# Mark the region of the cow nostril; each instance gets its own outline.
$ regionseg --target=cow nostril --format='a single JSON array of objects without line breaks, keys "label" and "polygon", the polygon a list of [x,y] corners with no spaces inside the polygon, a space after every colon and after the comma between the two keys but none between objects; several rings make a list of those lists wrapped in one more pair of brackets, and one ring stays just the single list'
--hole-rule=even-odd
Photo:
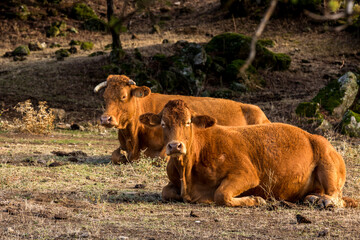
[{"label": "cow nostril", "polygon": [[110,115],[107,120],[109,122],[111,122],[112,118]]},{"label": "cow nostril", "polygon": [[181,150],[182,144],[180,143],[178,143],[177,148],[179,150]]}]

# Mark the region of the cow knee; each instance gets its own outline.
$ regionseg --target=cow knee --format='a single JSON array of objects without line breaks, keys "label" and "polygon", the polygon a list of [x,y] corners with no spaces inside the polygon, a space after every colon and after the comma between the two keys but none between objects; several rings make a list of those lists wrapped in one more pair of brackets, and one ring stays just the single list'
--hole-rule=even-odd
[{"label": "cow knee", "polygon": [[214,202],[218,205],[226,205],[228,206],[232,205],[230,203],[231,197],[229,197],[229,195],[225,193],[220,191],[216,191],[214,197]]}]

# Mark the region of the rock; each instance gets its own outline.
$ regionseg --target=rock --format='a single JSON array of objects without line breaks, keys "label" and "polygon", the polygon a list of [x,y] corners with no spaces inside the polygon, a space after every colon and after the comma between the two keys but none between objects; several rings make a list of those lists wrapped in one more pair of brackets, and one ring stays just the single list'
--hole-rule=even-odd
[{"label": "rock", "polygon": [[330,123],[325,119],[321,119],[320,122],[321,122],[319,126],[315,129],[317,130],[324,133],[330,131],[334,130],[334,128],[331,123]]},{"label": "rock", "polygon": [[2,57],[6,58],[13,57],[13,52],[12,51],[10,52],[6,52]]},{"label": "rock", "polygon": [[85,51],[88,51],[93,49],[94,43],[90,42],[82,42],[80,46],[80,50],[81,49]]},{"label": "rock", "polygon": [[348,109],[353,103],[359,90],[359,85],[358,85],[356,76],[352,72],[348,72],[337,80],[331,81],[327,86],[320,90],[313,100],[313,102],[321,103],[321,107],[328,111],[331,114],[337,118],[340,119]]},{"label": "rock", "polygon": [[179,1],[175,2],[174,3],[175,6],[180,6],[181,4],[181,2]]},{"label": "rock", "polygon": [[56,59],[60,61],[63,60],[64,60],[65,57],[69,57],[70,56],[70,52],[66,49],[60,49],[56,51],[55,54]]},{"label": "rock", "polygon": [[305,117],[313,118],[314,117],[319,117],[320,109],[320,104],[315,102],[301,102],[297,107],[295,111],[298,116]]},{"label": "rock", "polygon": [[308,224],[313,222],[311,221],[305,217],[299,214],[297,214],[296,217],[297,223],[300,224],[304,223]]},{"label": "rock", "polygon": [[160,26],[155,24],[155,26],[154,24],[150,33],[152,34],[157,33],[157,34],[161,34],[161,30]]},{"label": "rock", "polygon": [[30,42],[28,45],[30,51],[38,51],[42,50],[46,48],[46,44],[45,42],[41,43],[37,42]]},{"label": "rock", "polygon": [[273,40],[269,39],[261,39],[257,41],[259,42],[258,43],[264,47],[273,47],[275,46],[275,42]]},{"label": "rock", "polygon": [[165,44],[169,43],[169,40],[167,39],[163,39],[162,43]]},{"label": "rock", "polygon": [[102,20],[98,18],[89,18],[91,19],[87,19],[84,23],[83,26],[85,30],[94,31],[100,31],[105,32],[107,28],[107,24]]},{"label": "rock", "polygon": [[101,51],[96,51],[98,52],[94,52],[90,54],[89,53],[89,57],[91,57],[100,56],[105,54],[105,52]]},{"label": "rock", "polygon": [[26,60],[26,57],[24,56],[13,56],[13,60],[16,61],[22,61]]},{"label": "rock", "polygon": [[94,11],[89,6],[84,3],[75,3],[72,8],[71,11],[70,16],[75,19],[80,20],[87,20],[93,18],[98,18]]},{"label": "rock", "polygon": [[80,45],[81,43],[81,41],[75,40],[71,40],[69,43],[70,46]]},{"label": "rock", "polygon": [[31,14],[26,5],[22,4],[24,5],[20,5],[19,9],[17,13],[18,14],[16,14],[19,19],[24,21],[27,20],[30,15]]},{"label": "rock", "polygon": [[68,51],[72,54],[76,54],[77,52],[77,48],[73,46],[72,45]]},{"label": "rock", "polygon": [[[225,71],[223,75],[223,82],[226,83],[230,83],[236,81],[238,81],[238,74],[241,72],[239,71],[241,67],[245,62],[245,60],[238,59],[233,61],[230,64],[226,65],[226,67]],[[250,88],[254,86],[262,86],[266,83],[265,82],[261,76],[258,73],[255,67],[251,65],[250,65],[246,72],[248,79],[246,83],[248,86]]]},{"label": "rock", "polygon": [[14,56],[26,56],[30,54],[30,50],[29,50],[28,46],[24,45],[22,45],[18,47],[12,52],[13,57]]},{"label": "rock", "polygon": [[50,46],[50,48],[57,48],[62,46],[60,44],[55,42],[56,43],[52,43]]},{"label": "rock", "polygon": [[[224,33],[214,37],[206,44],[205,49],[208,54],[213,57],[221,57],[225,59],[229,63],[235,60],[240,59],[245,60],[248,56],[250,51],[251,37],[246,36],[241,34],[233,33]],[[256,68],[261,68],[275,70],[285,70],[289,68],[291,62],[291,58],[288,55],[280,53],[274,53],[262,46],[261,44],[257,43],[256,48],[256,56],[253,62],[253,66]]]},{"label": "rock", "polygon": [[62,122],[64,121],[66,117],[66,113],[64,109],[56,108],[50,108],[51,111],[55,118],[55,120],[58,120]]},{"label": "rock", "polygon": [[70,28],[66,31],[70,31],[69,32],[77,34],[78,32],[76,28],[72,27]]},{"label": "rock", "polygon": [[50,26],[46,32],[46,36],[50,38],[51,37],[55,37],[59,35],[60,33],[60,32],[59,28],[55,26],[51,26],[51,28]]},{"label": "rock", "polygon": [[317,237],[324,237],[329,235],[329,229],[327,228],[319,232]]},{"label": "rock", "polygon": [[349,110],[344,114],[342,122],[342,133],[349,136],[354,137],[360,137],[360,114],[354,112],[350,110]]}]

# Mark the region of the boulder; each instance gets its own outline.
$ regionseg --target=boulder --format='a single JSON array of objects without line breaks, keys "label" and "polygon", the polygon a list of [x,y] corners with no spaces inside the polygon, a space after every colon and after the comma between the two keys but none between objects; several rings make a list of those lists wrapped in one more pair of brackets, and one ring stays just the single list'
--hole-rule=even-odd
[{"label": "boulder", "polygon": [[[229,63],[235,60],[240,59],[244,60],[248,58],[250,50],[251,41],[251,37],[236,33],[224,33],[214,37],[206,44],[205,49],[208,54],[212,57],[221,57],[226,59],[227,63]],[[288,55],[280,53],[273,53],[258,42],[256,45],[256,55],[252,65],[256,68],[262,68],[274,70],[285,70],[289,68],[291,62],[291,58]]]},{"label": "boulder", "polygon": [[60,61],[60,60],[64,60],[65,57],[69,57],[70,56],[70,52],[66,49],[60,49],[55,52],[56,59]]},{"label": "boulder", "polygon": [[86,20],[94,18],[98,18],[94,11],[89,6],[84,3],[75,3],[72,8],[70,15],[73,18],[79,20]]},{"label": "boulder", "polygon": [[28,46],[24,45],[22,45],[18,47],[12,52],[13,57],[14,56],[26,56],[30,54],[30,48],[29,50]]},{"label": "boulder", "polygon": [[314,118],[319,117],[320,111],[320,104],[315,102],[301,102],[297,107],[295,111],[298,116],[305,117]]},{"label": "boulder", "polygon": [[350,110],[348,110],[344,115],[342,122],[342,133],[351,137],[360,137],[360,114],[354,112]]},{"label": "boulder", "polygon": [[81,49],[85,51],[88,51],[93,49],[94,43],[90,42],[82,42],[80,46],[80,50]]},{"label": "boulder", "polygon": [[348,72],[337,80],[332,80],[329,84],[319,91],[317,95],[313,100],[313,102],[319,103],[323,109],[327,110],[331,115],[339,119],[341,119],[344,114],[353,103],[356,97],[359,90],[359,86],[357,82],[357,78],[355,74],[351,72]]},{"label": "boulder", "polygon": [[37,40],[36,42],[30,42],[28,45],[30,51],[38,51],[42,50],[46,48],[46,44],[45,42],[41,43],[40,44]]}]

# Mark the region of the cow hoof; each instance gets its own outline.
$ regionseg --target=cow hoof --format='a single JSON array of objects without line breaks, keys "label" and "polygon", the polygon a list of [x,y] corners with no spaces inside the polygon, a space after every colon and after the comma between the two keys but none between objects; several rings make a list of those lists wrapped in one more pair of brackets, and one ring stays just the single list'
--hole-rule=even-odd
[{"label": "cow hoof", "polygon": [[128,160],[125,155],[123,155],[113,154],[111,158],[111,160],[112,164],[117,165],[128,163]]},{"label": "cow hoof", "polygon": [[334,202],[330,199],[325,197],[323,197],[319,199],[318,204],[319,208],[322,209],[331,209],[335,207],[335,206]]},{"label": "cow hoof", "polygon": [[313,195],[309,195],[305,197],[304,202],[304,203],[308,203],[310,205],[315,205],[317,202],[318,204],[319,198],[320,200],[319,196]]},{"label": "cow hoof", "polygon": [[259,196],[255,197],[254,196],[255,204],[255,205],[262,206],[267,204],[265,200],[261,197],[257,197]]}]

